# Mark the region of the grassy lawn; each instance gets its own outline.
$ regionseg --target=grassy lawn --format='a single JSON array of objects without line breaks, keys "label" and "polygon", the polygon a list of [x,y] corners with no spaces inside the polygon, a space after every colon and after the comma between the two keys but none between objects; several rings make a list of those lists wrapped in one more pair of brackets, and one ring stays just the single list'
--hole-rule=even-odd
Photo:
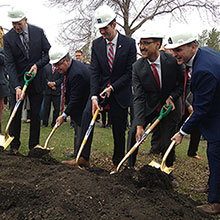
[{"label": "grassy lawn", "polygon": [[[196,193],[192,190],[195,188],[199,188],[203,187],[207,183],[209,171],[208,168],[206,154],[206,141],[201,141],[200,143],[198,155],[205,159],[200,161],[187,157],[187,152],[188,148],[189,138],[185,138],[182,144],[176,148],[176,153],[177,159],[174,165],[175,169],[173,173],[176,177],[180,185],[180,187],[176,190],[181,193],[186,194],[193,199],[197,201],[206,202],[207,200],[207,195],[202,193]],[[100,128],[100,124],[96,124],[93,141],[91,160],[91,165],[98,166],[110,171],[112,168],[112,164],[111,160],[113,149],[113,139],[111,129],[105,128]],[[60,161],[68,158],[64,158],[64,153],[68,153],[73,152],[74,134],[74,130],[70,128],[70,122],[68,121],[58,128],[51,139],[49,143],[49,147],[54,147],[54,149],[50,154],[55,158]],[[141,147],[140,145],[139,154],[137,160],[137,168],[149,163],[153,159],[160,159],[159,156],[150,156],[142,155],[141,152],[150,150],[150,137]],[[26,155],[28,151],[29,124],[22,123],[21,142],[20,152]],[[51,126],[46,128],[41,128],[40,145],[43,146],[48,136],[51,131]],[[3,111],[2,130],[4,135],[4,130],[9,117],[9,111]]]}]

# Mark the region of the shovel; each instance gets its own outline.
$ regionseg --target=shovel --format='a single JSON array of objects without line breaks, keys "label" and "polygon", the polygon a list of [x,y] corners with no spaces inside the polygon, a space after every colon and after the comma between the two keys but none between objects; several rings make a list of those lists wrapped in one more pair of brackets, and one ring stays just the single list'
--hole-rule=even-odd
[{"label": "shovel", "polygon": [[[4,151],[12,141],[14,138],[9,135],[9,128],[14,117],[21,102],[22,102],[21,98],[22,99],[24,95],[28,85],[33,79],[34,78],[34,74],[33,72],[29,73],[30,72],[26,72],[24,75],[24,79],[25,83],[23,88],[22,91],[21,97],[16,103],[13,110],[6,127],[5,131],[5,135],[0,135],[0,146],[4,147],[3,148]],[[31,76],[29,79],[27,79],[27,76],[30,76],[31,73]]]},{"label": "shovel", "polygon": [[29,156],[34,157],[40,157],[50,152],[51,149],[52,151],[52,148],[49,148],[48,145],[51,138],[54,133],[58,127],[58,123],[56,123],[52,130],[47,138],[43,147],[41,145],[37,145],[29,152]]},{"label": "shovel", "polygon": [[[79,159],[86,143],[90,134],[95,123],[95,122],[100,110],[98,108],[95,112],[95,114],[94,114],[92,119],[90,123],[87,131],[84,137],[83,141],[81,145],[78,153],[76,159],[76,166],[79,168],[81,168],[78,164]],[[100,108],[105,105],[107,98],[107,94],[105,94],[105,98],[99,103],[99,106]]]},{"label": "shovel", "polygon": [[162,159],[162,160],[161,164],[160,164],[153,160],[148,164],[151,166],[159,169],[159,167],[161,171],[166,173],[169,174],[173,171],[174,168],[172,167],[167,167],[166,164],[166,160],[170,152],[174,146],[175,145],[175,141],[172,141],[170,145],[164,155]]},{"label": "shovel", "polygon": [[115,171],[113,171],[109,174],[113,174],[119,172],[119,170],[122,165],[134,152],[145,140],[147,137],[157,125],[164,117],[168,115],[168,114],[171,110],[172,109],[172,105],[169,105],[169,106],[166,111],[165,109],[166,105],[164,106],[163,106],[160,112],[160,114],[159,116],[155,121],[147,130],[141,138],[140,140],[135,143],[135,144],[130,150],[124,157],[118,165]]}]

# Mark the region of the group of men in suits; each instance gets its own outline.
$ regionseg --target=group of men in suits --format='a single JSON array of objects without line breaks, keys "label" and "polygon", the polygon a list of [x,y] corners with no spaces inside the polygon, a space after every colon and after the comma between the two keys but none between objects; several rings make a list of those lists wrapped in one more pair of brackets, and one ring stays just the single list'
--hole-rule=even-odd
[{"label": "group of men in suits", "polygon": [[[183,137],[192,131],[194,126],[199,126],[203,135],[208,141],[208,157],[210,170],[209,187],[209,204],[197,207],[203,211],[212,214],[220,213],[220,133],[219,125],[220,119],[220,86],[219,81],[220,55],[216,51],[205,48],[198,49],[195,38],[187,36],[173,38],[173,43],[166,47],[173,50],[173,55],[164,52],[159,50],[162,44],[163,36],[157,32],[150,32],[146,30],[141,34],[139,45],[142,57],[136,62],[136,49],[135,40],[119,33],[116,29],[116,15],[110,7],[104,5],[97,9],[95,15],[96,22],[95,26],[99,29],[101,36],[92,42],[92,48],[91,63],[89,69],[84,64],[72,59],[67,51],[60,49],[52,48],[49,55],[50,45],[42,29],[27,23],[27,19],[22,11],[11,11],[9,16],[12,20],[13,28],[4,37],[4,44],[7,68],[10,75],[11,99],[12,110],[16,102],[21,96],[21,90],[24,84],[23,76],[25,71],[34,72],[35,78],[28,88],[27,92],[30,99],[31,113],[31,121],[29,143],[30,150],[39,143],[40,127],[40,109],[42,98],[41,80],[42,76],[40,70],[49,62],[49,58],[59,73],[66,76],[66,89],[69,96],[69,102],[63,114],[56,119],[59,127],[69,114],[80,128],[79,144],[82,142],[95,111],[100,108],[99,103],[100,99],[107,99],[106,103],[110,105],[110,113],[112,121],[112,127],[114,142],[114,152],[112,158],[114,169],[124,157],[125,147],[125,136],[128,108],[133,100],[134,107],[134,120],[128,136],[128,150],[143,136],[146,125],[159,115],[160,110],[164,104],[173,106],[171,113],[161,121],[154,131],[154,135],[160,138],[155,142],[163,155],[173,139],[177,145],[181,143]],[[178,133],[176,133],[182,114],[182,96],[184,88],[184,63],[192,69],[191,88],[193,95],[193,106],[194,112],[191,117],[183,126]],[[14,154],[18,153],[20,144],[21,106],[10,128],[10,135],[16,137],[11,144],[11,149]],[[90,167],[89,160],[93,135],[93,129],[79,159],[78,164],[85,167]],[[175,150],[173,149],[166,161],[168,167],[173,165],[175,158]],[[128,167],[134,167],[137,151],[129,159]],[[76,165],[76,159],[64,162],[65,164]],[[80,144],[74,151],[76,155],[79,150]],[[132,101],[132,84],[133,85],[134,97]]]}]

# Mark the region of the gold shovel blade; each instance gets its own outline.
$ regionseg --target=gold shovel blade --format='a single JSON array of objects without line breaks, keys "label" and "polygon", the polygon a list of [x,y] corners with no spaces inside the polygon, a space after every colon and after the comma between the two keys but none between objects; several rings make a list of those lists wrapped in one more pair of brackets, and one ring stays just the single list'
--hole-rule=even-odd
[{"label": "gold shovel blade", "polygon": [[160,164],[153,160],[149,163],[149,167],[150,166],[157,168],[157,169],[160,168]]},{"label": "gold shovel blade", "polygon": [[4,149],[5,150],[7,148],[14,138],[15,137],[12,137],[8,135],[0,135],[0,147],[1,145]]},{"label": "gold shovel blade", "polygon": [[154,160],[150,162],[149,165],[150,166],[154,167],[158,169],[160,168],[161,171],[166,173],[169,174],[175,169],[172,167],[163,166],[155,161]]}]

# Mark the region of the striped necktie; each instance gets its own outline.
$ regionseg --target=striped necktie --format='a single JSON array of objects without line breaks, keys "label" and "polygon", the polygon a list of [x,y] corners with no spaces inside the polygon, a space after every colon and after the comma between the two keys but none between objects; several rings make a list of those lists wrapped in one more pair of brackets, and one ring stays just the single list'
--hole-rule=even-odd
[{"label": "striped necktie", "polygon": [[114,58],[114,54],[113,43],[111,42],[108,43],[109,47],[108,52],[107,54],[109,67],[110,67],[110,71],[112,72],[113,62]]},{"label": "striped necktie", "polygon": [[28,60],[29,58],[29,48],[30,50],[29,44],[29,40],[27,35],[28,34],[24,32],[20,34],[23,36],[23,43],[27,56]]}]

